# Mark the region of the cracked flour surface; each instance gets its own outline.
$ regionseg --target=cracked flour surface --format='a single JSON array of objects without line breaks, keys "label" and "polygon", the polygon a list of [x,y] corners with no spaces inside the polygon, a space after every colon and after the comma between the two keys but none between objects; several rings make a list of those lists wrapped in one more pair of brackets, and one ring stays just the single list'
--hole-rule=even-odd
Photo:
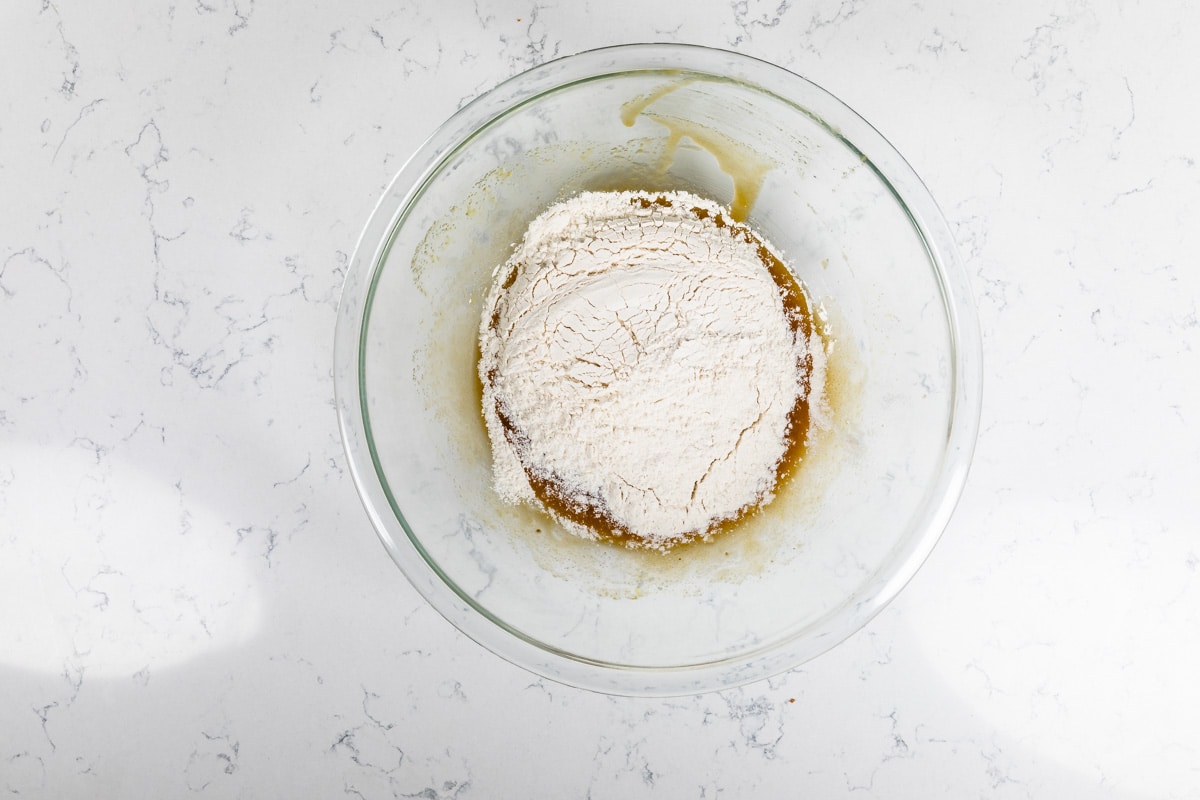
[{"label": "cracked flour surface", "polygon": [[794,437],[793,412],[822,373],[822,348],[786,309],[783,291],[764,263],[763,243],[719,205],[687,193],[588,192],[553,206],[532,222],[512,257],[498,269],[481,319],[479,372],[484,387],[483,410],[493,450],[495,488],[507,502],[530,502],[549,511],[579,535],[615,534],[631,544],[659,548],[707,534],[721,522],[737,518],[772,498],[781,463]]}]

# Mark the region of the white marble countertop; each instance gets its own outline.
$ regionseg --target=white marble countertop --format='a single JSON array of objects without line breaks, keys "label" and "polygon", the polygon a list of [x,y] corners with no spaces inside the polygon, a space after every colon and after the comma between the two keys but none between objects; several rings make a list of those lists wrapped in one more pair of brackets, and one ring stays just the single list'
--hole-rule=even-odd
[{"label": "white marble countertop", "polygon": [[[7,0],[0,12],[0,650],[0,791],[15,797],[557,797],[1200,798],[1200,583],[1197,487],[1200,482],[1200,246],[1199,7],[1188,2],[892,3],[845,0],[716,3],[312,2],[209,0],[181,3]],[[967,491],[938,549],[907,590],[862,632],[799,670],[736,690],[671,700],[614,699],[538,680],[461,636],[412,590],[376,540],[345,467],[332,403],[331,352],[336,303],[348,255],[378,195],[407,155],[460,103],[530,65],[594,46],[641,40],[687,41],[738,50],[783,64],[827,88],[877,125],[923,177],[951,221],[978,299],[987,365],[982,431]]]}]

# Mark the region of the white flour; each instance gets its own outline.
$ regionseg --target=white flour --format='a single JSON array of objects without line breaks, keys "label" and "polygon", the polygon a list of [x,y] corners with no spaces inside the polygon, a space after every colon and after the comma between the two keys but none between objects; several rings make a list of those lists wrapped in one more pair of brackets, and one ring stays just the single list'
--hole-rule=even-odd
[{"label": "white flour", "polygon": [[823,348],[815,333],[811,343],[791,325],[781,295],[746,228],[730,224],[727,210],[687,193],[623,193],[586,193],[552,207],[533,221],[511,259],[498,269],[481,320],[479,371],[484,386],[483,409],[493,447],[495,487],[504,500],[548,505],[576,534],[591,535],[590,522],[660,550],[709,531],[719,522],[735,518],[771,499],[789,439],[789,414],[814,386],[818,395],[824,371]]}]

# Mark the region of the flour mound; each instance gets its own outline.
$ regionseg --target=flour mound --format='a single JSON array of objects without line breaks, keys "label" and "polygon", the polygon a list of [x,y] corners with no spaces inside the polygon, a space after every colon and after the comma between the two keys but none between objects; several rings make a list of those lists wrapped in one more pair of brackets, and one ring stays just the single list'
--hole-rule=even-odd
[{"label": "flour mound", "polygon": [[820,342],[810,342],[789,319],[781,290],[763,261],[763,244],[715,203],[687,193],[585,193],[551,207],[533,221],[515,252],[498,270],[481,319],[479,372],[483,387],[483,412],[492,444],[495,488],[507,502],[529,502],[549,510],[580,535],[617,534],[633,544],[661,548],[709,533],[720,523],[740,517],[772,498],[791,435],[790,416],[821,375]]}]

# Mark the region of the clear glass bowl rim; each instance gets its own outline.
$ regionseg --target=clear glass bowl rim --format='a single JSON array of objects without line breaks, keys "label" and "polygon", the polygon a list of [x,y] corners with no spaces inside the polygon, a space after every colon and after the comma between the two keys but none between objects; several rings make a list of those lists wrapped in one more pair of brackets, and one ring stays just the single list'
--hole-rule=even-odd
[{"label": "clear glass bowl rim", "polygon": [[[694,44],[620,44],[554,59],[513,76],[463,106],[433,132],[398,171],[365,224],[347,270],[338,311],[334,348],[335,403],[345,453],[356,489],[387,552],[419,593],[461,632],[499,656],[538,675],[573,686],[615,694],[661,696],[689,694],[745,684],[793,668],[840,643],[869,622],[904,588],[927,558],[946,527],[964,487],[977,438],[982,396],[982,356],[978,322],[966,272],[957,254],[952,233],[931,194],[908,163],[876,129],[825,89],[779,66],[739,53]],[[479,131],[526,103],[579,82],[620,73],[674,70],[740,82],[775,96],[813,118],[865,161],[892,193],[923,241],[940,286],[952,344],[952,408],[941,470],[927,491],[925,503],[887,574],[877,574],[819,624],[796,636],[716,662],[665,667],[606,663],[561,650],[533,639],[494,615],[455,585],[428,555],[394,503],[373,451],[366,405],[363,349],[374,288],[397,228],[443,163]]]}]

